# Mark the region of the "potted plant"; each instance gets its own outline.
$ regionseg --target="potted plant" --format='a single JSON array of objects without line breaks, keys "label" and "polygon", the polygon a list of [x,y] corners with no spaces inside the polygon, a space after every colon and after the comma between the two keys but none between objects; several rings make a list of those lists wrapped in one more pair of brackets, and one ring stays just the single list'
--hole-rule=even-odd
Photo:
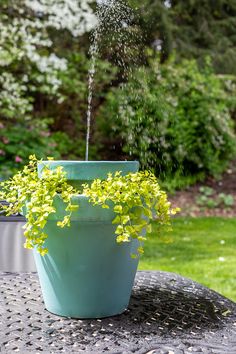
[{"label": "potted plant", "polygon": [[26,236],[25,248],[33,248],[38,273],[46,308],[51,312],[59,315],[78,318],[99,318],[115,315],[123,312],[128,306],[139,257],[143,252],[143,244],[146,239],[146,234],[151,232],[151,221],[155,216],[160,226],[170,225],[170,215],[177,211],[171,208],[166,195],[160,188],[156,178],[151,172],[138,172],[138,162],[98,162],[37,160],[35,156],[30,156],[29,164],[20,172],[7,181],[1,183],[0,199],[7,200],[10,204],[4,207],[9,216],[23,210],[26,220],[24,235]]}]

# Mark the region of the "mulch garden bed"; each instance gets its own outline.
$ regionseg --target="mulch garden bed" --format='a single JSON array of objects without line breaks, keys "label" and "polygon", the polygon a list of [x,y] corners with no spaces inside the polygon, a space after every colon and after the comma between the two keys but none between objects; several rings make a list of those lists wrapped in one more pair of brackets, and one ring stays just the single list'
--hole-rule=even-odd
[{"label": "mulch garden bed", "polygon": [[[227,171],[223,174],[221,178],[217,180],[212,178],[207,178],[205,182],[189,187],[184,190],[178,191],[174,195],[170,195],[169,198],[173,206],[177,206],[181,208],[181,212],[177,215],[184,216],[190,216],[194,217],[205,216],[235,217],[236,217],[236,160]],[[199,197],[200,199],[202,194],[199,189],[204,186],[205,187],[209,187],[213,190],[211,196],[207,197],[208,198],[216,201],[220,194],[224,193],[222,194],[229,196],[234,199],[233,205],[227,206],[223,203],[214,207],[209,207],[206,205],[199,205]]]}]

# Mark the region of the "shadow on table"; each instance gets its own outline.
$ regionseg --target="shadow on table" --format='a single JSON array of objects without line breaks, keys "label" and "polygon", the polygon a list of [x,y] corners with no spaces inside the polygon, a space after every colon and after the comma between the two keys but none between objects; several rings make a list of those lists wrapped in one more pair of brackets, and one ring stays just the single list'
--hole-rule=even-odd
[{"label": "shadow on table", "polygon": [[182,291],[172,291],[156,288],[152,289],[142,289],[131,297],[129,308],[126,314],[123,314],[127,317],[126,322],[132,323],[132,326],[142,326],[142,332],[144,327],[149,331],[160,332],[161,335],[171,331],[179,332],[186,331],[197,331],[207,329],[207,330],[216,328],[223,327],[225,319],[224,314],[229,310],[219,300],[207,299],[203,294],[196,296],[196,294],[186,293]]}]

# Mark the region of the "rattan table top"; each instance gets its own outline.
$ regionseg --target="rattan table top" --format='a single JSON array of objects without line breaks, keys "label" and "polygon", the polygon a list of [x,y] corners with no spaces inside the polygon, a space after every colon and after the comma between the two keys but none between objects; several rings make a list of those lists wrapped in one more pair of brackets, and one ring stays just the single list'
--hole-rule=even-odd
[{"label": "rattan table top", "polygon": [[236,304],[211,290],[204,287],[195,282],[172,273],[160,272],[138,272],[129,307],[122,315],[100,320],[82,320],[60,317],[52,314],[45,310],[41,295],[37,273],[0,273],[0,353],[100,353],[128,353],[173,354],[211,353],[218,354],[236,354]]}]

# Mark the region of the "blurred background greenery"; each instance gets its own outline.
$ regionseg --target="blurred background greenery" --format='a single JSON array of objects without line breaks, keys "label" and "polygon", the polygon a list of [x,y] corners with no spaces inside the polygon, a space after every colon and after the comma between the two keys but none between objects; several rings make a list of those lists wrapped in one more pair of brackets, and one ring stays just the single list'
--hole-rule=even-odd
[{"label": "blurred background greenery", "polygon": [[[152,168],[160,179],[164,180],[167,187],[175,188],[203,179],[206,175],[219,176],[227,167],[229,162],[235,157],[236,145],[235,132],[236,18],[236,0],[209,0],[147,0],[141,1],[131,0],[127,2],[133,10],[134,15],[128,29],[131,37],[135,33],[135,46],[119,52],[126,67],[133,74],[126,76],[116,54],[116,30],[103,30],[95,81],[90,153],[90,159],[100,160],[139,159],[143,168]],[[96,4],[92,1],[85,1],[87,8],[84,13],[79,6],[70,11],[65,12],[62,19],[56,9],[41,5],[47,2],[22,0],[18,1],[2,0],[0,6],[0,21],[2,30],[0,36],[0,174],[3,179],[22,166],[30,154],[36,152],[38,157],[52,156],[65,159],[84,159],[85,149],[86,119],[88,89],[87,80],[90,65],[89,46],[89,36],[96,20],[92,16]],[[63,0],[60,5],[65,9],[67,1]]]}]

